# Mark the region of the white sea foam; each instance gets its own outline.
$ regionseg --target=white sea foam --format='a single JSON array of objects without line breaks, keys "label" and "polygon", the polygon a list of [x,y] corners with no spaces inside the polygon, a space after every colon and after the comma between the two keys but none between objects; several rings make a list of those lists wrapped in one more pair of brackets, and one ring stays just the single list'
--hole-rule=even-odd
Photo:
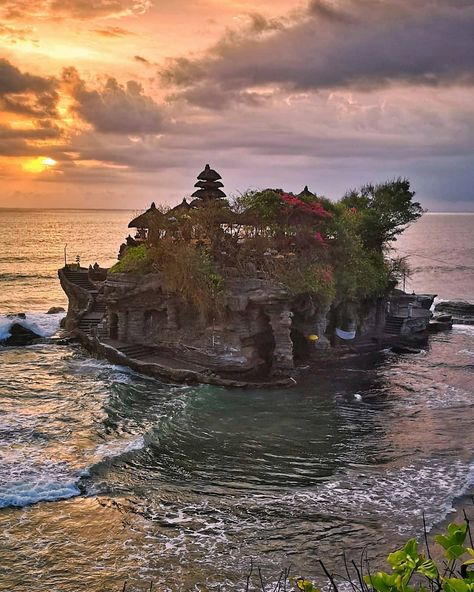
[{"label": "white sea foam", "polygon": [[457,324],[453,324],[453,329],[455,332],[467,335],[474,336],[474,325]]},{"label": "white sea foam", "polygon": [[[302,491],[284,496],[277,502],[292,506],[304,507],[306,511],[321,511],[336,515],[383,516],[395,526],[400,533],[404,534],[413,530],[414,522],[421,517],[422,511],[426,512],[427,523],[430,527],[440,521],[453,510],[452,504],[454,499],[468,492],[474,484],[474,463],[466,464],[459,461],[447,466],[438,461],[427,460],[425,464],[412,465],[398,469],[388,470],[381,474],[362,471],[358,473],[352,472],[324,485],[316,491]],[[275,503],[271,500],[263,503]]]},{"label": "white sea foam", "polygon": [[21,507],[44,501],[51,501],[70,498],[81,494],[78,486],[79,476],[69,470],[66,464],[49,462],[39,463],[27,463],[26,459],[13,458],[2,461],[2,474],[0,482],[0,508],[11,506]]},{"label": "white sea foam", "polygon": [[98,445],[92,452],[88,458],[90,465],[80,470],[73,470],[64,462],[59,462],[32,460],[26,453],[18,451],[9,452],[8,458],[3,458],[1,463],[0,484],[0,508],[11,506],[21,507],[44,501],[54,501],[74,497],[81,494],[79,486],[80,479],[90,474],[89,469],[93,464],[106,458],[113,458],[132,451],[146,447],[145,438],[141,436],[132,440],[114,440],[110,442]]},{"label": "white sea foam", "polygon": [[49,337],[53,335],[58,331],[61,319],[65,316],[65,313],[56,314],[34,313],[27,313],[25,319],[16,316],[12,317],[8,317],[5,315],[0,316],[0,341],[7,339],[10,335],[10,330],[13,324],[19,324],[33,331],[42,337]]},{"label": "white sea foam", "polygon": [[134,451],[142,449],[146,446],[145,440],[143,436],[140,436],[130,441],[116,440],[106,443],[98,445],[95,450],[95,455],[99,456],[101,459],[108,458],[112,458]]},{"label": "white sea foam", "polygon": [[468,355],[473,356],[474,356],[474,351],[467,349],[461,349],[463,350],[459,350],[459,353]]}]

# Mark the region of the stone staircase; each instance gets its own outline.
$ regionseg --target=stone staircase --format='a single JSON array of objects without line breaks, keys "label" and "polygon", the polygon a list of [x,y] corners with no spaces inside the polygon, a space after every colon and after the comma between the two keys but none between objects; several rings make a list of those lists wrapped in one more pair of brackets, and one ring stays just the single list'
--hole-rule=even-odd
[{"label": "stone staircase", "polygon": [[87,270],[82,271],[80,270],[74,270],[68,268],[64,269],[64,274],[68,281],[90,292],[97,292],[95,286],[91,283],[89,279]]},{"label": "stone staircase", "polygon": [[384,333],[390,335],[400,335],[401,331],[405,318],[403,317],[388,316],[386,320],[385,328],[384,329]]},{"label": "stone staircase", "polygon": [[97,334],[98,330],[98,326],[102,320],[104,315],[99,313],[92,312],[88,312],[79,319],[78,326],[79,329],[90,336]]},{"label": "stone staircase", "polygon": [[122,345],[118,348],[118,352],[119,351],[128,357],[136,359],[140,359],[152,356],[154,353],[154,348],[143,345],[137,344],[131,344],[129,345]]},{"label": "stone staircase", "polygon": [[100,332],[98,328],[106,312],[106,305],[104,301],[98,298],[98,291],[95,285],[89,279],[87,270],[76,270],[65,268],[64,274],[68,281],[89,292],[93,298],[93,304],[90,310],[81,316],[78,322],[78,329],[90,336],[96,335]]}]

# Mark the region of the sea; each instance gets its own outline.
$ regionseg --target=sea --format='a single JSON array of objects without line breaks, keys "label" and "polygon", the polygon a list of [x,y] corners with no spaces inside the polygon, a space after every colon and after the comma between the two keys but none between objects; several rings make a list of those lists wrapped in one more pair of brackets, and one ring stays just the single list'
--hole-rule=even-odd
[{"label": "sea", "polygon": [[[474,326],[454,326],[451,331],[434,334],[419,355],[401,355],[386,351],[323,363],[291,390],[228,390],[208,385],[192,386],[167,384],[91,357],[77,344],[64,345],[55,340],[62,315],[45,315],[50,306],[67,306],[56,272],[65,260],[112,265],[134,212],[120,211],[0,210],[0,335],[6,336],[13,321],[32,327],[44,337],[40,343],[27,347],[0,347],[0,590],[21,592],[244,590],[248,570],[259,568],[269,591],[284,567],[293,574],[321,580],[320,560],[339,574],[344,556],[357,562],[367,554],[373,568],[384,567],[385,555],[411,536],[423,538],[423,516],[430,533],[441,527],[461,506],[471,507],[474,481]],[[408,256],[413,274],[406,279],[406,291],[437,294],[437,298],[474,300],[474,214],[427,214],[405,232],[393,246],[400,255]],[[23,321],[6,316],[25,312]]]}]

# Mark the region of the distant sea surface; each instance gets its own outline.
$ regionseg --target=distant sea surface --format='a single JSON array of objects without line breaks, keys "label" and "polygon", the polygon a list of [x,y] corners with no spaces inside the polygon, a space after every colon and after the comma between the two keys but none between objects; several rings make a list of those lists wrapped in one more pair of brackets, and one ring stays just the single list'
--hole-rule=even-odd
[{"label": "distant sea surface", "polygon": [[[409,536],[421,536],[423,509],[429,528],[435,528],[474,488],[474,327],[456,326],[452,331],[433,335],[428,350],[411,357],[382,352],[323,365],[294,389],[283,391],[230,391],[209,386],[168,385],[89,357],[79,346],[60,346],[48,340],[57,330],[61,315],[45,315],[50,306],[67,305],[57,278],[57,269],[63,265],[65,244],[69,262],[79,255],[83,264],[112,265],[134,212],[118,211],[38,211],[0,210],[0,335],[6,335],[13,320],[6,313],[26,312],[26,323],[45,336],[44,342],[27,348],[0,348],[0,590],[31,592],[119,591],[127,580],[129,591],[147,590],[152,580],[156,590],[226,590],[237,590],[253,561],[270,581],[277,579],[280,568],[291,565],[293,573],[317,578],[319,557],[334,567],[342,550],[357,559],[368,544],[374,565],[382,567],[384,554]],[[463,298],[474,302],[474,214],[427,214],[394,243],[400,254],[409,254],[414,275],[407,279],[407,291],[435,293],[441,299]]]}]

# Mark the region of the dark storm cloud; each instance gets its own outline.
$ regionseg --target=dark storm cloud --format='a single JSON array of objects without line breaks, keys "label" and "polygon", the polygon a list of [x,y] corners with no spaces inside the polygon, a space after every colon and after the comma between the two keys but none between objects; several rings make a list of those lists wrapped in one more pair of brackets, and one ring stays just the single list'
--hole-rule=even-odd
[{"label": "dark storm cloud", "polygon": [[77,101],[74,110],[84,121],[89,123],[99,132],[110,134],[156,134],[161,132],[163,128],[163,120],[161,109],[155,101],[144,93],[140,84],[134,81],[129,81],[124,85],[119,84],[116,79],[110,77],[102,88],[89,90],[74,68],[69,68],[64,71],[63,77],[71,95]]},{"label": "dark storm cloud", "polygon": [[54,90],[55,84],[54,79],[45,78],[27,73],[22,72],[5,59],[0,59],[0,95],[25,93],[29,91],[37,93],[41,93]]},{"label": "dark storm cloud", "polygon": [[280,88],[306,91],[323,89],[356,87],[366,89],[382,87],[390,83],[401,83],[433,85],[474,84],[474,3],[470,1],[402,0],[389,1],[373,0],[345,1],[337,8],[322,0],[314,0],[298,20],[260,36],[256,30],[253,34],[225,37],[200,59],[179,58],[169,61],[159,73],[164,84],[182,87],[184,95],[191,103],[198,87],[207,88],[210,97],[215,89],[239,92],[248,87],[275,86]]},{"label": "dark storm cloud", "polygon": [[57,82],[52,78],[46,78],[22,72],[15,66],[5,59],[0,59],[0,108],[7,111],[39,118],[54,116],[58,96],[56,92]]}]

